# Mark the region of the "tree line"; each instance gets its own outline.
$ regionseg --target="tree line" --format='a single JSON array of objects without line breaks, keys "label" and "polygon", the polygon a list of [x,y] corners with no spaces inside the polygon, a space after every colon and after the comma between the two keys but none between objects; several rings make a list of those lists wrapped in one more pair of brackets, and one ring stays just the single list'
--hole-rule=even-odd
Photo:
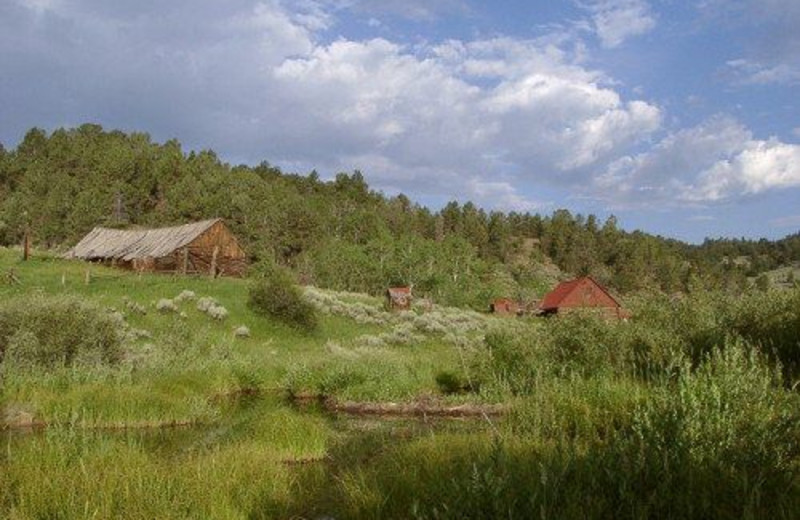
[{"label": "tree line", "polygon": [[621,230],[613,216],[601,221],[560,208],[550,215],[483,210],[472,203],[451,202],[436,212],[415,203],[403,194],[391,197],[370,189],[359,171],[337,174],[333,180],[324,180],[314,171],[304,175],[284,172],[265,161],[255,166],[225,164],[210,150],[186,152],[176,139],[156,144],[147,133],[107,131],[98,125],[86,124],[76,128],[48,132],[32,128],[15,150],[0,149],[0,245],[19,244],[27,228],[38,248],[63,248],[73,244],[94,227],[162,226],[215,217],[224,218],[254,261],[268,260],[291,268],[303,282],[335,289],[379,293],[390,284],[413,284],[416,292],[450,304],[484,307],[491,298],[505,296],[529,300],[538,297],[561,276],[589,274],[619,291],[657,290],[669,293],[711,289],[742,290],[749,279],[774,267],[800,261],[800,233],[778,240],[715,239],[696,246],[638,231]]}]

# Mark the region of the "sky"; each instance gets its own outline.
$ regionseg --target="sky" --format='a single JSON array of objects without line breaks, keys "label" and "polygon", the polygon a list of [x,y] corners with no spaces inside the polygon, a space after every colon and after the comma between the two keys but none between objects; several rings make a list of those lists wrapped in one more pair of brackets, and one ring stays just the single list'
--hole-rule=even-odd
[{"label": "sky", "polygon": [[435,210],[451,200],[473,201],[483,208],[548,214],[558,208],[603,217],[614,214],[622,226],[698,243],[705,237],[781,237],[800,230],[800,0],[375,0],[0,0],[0,143],[13,150],[32,126],[50,130],[95,122],[107,129],[146,132],[157,142],[177,137],[187,150],[213,149],[226,163],[254,165],[264,161],[296,174],[315,170],[324,178],[359,169],[372,187],[390,195],[401,193]]}]

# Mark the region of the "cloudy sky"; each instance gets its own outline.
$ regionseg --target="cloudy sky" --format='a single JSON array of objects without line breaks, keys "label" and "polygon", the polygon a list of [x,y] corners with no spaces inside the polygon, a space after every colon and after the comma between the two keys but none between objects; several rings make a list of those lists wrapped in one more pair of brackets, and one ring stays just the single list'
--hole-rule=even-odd
[{"label": "cloudy sky", "polygon": [[800,0],[292,0],[0,0],[0,144],[13,149],[31,126],[49,130],[93,121],[107,128],[148,132],[157,141],[177,137],[187,149],[211,148],[230,164],[268,162],[300,174],[315,169],[324,177],[360,168],[371,185],[389,194],[401,192],[435,209],[449,200],[472,200],[486,208],[548,213],[563,206],[575,212],[617,215],[622,225],[697,242],[706,236],[778,237],[800,230]]}]

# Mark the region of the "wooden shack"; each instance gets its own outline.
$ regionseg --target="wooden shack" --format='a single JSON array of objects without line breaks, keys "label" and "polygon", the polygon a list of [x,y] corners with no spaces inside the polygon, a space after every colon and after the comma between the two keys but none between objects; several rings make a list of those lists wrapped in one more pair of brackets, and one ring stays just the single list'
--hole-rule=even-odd
[{"label": "wooden shack", "polygon": [[76,258],[139,271],[190,274],[207,274],[211,276],[242,276],[247,268],[246,256],[235,237],[221,219],[212,219],[179,226],[153,229],[123,230],[96,227],[63,256],[67,258]]},{"label": "wooden shack", "polygon": [[490,305],[490,311],[495,314],[502,315],[514,315],[521,314],[521,307],[517,302],[509,298],[496,298]]},{"label": "wooden shack", "polygon": [[545,296],[539,306],[541,314],[546,315],[562,314],[575,309],[593,309],[608,317],[624,319],[631,315],[621,306],[618,300],[611,295],[607,289],[590,277],[583,277],[560,283],[556,288]]},{"label": "wooden shack", "polygon": [[391,310],[408,310],[411,308],[412,296],[410,287],[395,287],[387,289],[386,293],[387,303],[387,308]]}]

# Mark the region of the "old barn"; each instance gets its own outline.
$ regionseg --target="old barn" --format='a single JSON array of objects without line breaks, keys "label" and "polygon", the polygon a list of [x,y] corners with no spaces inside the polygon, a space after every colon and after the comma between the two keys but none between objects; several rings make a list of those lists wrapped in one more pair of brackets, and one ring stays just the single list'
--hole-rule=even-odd
[{"label": "old barn", "polygon": [[560,283],[554,290],[545,295],[539,307],[542,314],[547,315],[560,314],[572,310],[582,308],[594,309],[609,317],[622,318],[629,318],[629,313],[623,309],[618,300],[611,295],[607,289],[590,277],[583,277]]},{"label": "old barn", "polygon": [[247,265],[245,253],[239,245],[235,237],[221,219],[212,219],[184,225],[157,229],[123,230],[96,227],[68,252],[64,257],[104,263],[138,271],[235,276],[243,275]]}]

